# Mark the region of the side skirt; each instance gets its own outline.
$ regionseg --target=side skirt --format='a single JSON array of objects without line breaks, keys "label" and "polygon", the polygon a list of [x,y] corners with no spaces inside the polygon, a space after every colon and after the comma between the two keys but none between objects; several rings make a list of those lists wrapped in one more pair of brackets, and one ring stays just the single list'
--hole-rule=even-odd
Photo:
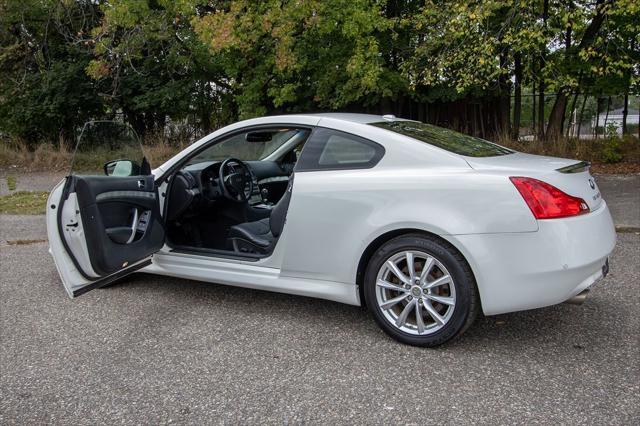
[{"label": "side skirt", "polygon": [[351,305],[360,306],[358,289],[356,283],[346,283],[282,276],[279,269],[249,264],[245,262],[217,260],[200,256],[191,256],[186,254],[170,253],[158,253],[152,257],[152,264],[143,271],[150,273],[225,285],[311,297],[328,300]]}]

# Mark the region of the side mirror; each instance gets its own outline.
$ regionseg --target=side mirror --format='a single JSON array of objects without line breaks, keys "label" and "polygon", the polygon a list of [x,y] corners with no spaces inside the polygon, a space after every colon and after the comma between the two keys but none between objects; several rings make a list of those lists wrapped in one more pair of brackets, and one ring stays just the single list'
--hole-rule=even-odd
[{"label": "side mirror", "polygon": [[104,164],[104,171],[105,175],[110,176],[134,176],[140,174],[140,167],[134,162],[130,160],[125,159],[121,159],[108,162]]}]

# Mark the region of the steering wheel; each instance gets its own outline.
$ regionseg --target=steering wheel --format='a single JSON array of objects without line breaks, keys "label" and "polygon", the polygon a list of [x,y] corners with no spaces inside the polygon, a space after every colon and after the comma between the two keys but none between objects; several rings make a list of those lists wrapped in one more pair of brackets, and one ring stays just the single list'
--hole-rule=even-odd
[{"label": "steering wheel", "polygon": [[240,160],[233,158],[226,158],[219,167],[219,183],[223,196],[232,201],[240,203],[246,202],[251,196],[253,189],[253,185],[252,172],[248,165]]}]

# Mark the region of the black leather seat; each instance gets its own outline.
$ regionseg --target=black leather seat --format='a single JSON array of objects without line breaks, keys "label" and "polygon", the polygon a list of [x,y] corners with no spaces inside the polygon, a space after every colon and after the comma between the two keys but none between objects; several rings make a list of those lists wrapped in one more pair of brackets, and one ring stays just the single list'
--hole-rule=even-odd
[{"label": "black leather seat", "polygon": [[289,181],[286,192],[274,207],[271,212],[270,217],[257,221],[240,224],[231,227],[228,236],[228,244],[235,251],[241,253],[270,254],[283,230],[290,201],[293,184],[293,175]]}]

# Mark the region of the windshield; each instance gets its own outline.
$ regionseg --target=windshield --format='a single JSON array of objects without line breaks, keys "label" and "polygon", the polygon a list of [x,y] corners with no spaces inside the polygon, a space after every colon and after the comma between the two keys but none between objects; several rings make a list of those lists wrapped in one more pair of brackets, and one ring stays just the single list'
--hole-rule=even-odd
[{"label": "windshield", "polygon": [[415,121],[392,121],[386,122],[371,123],[371,125],[395,132],[432,145],[445,150],[461,155],[472,157],[482,157],[499,156],[513,153],[514,151],[483,139],[467,135],[443,128]]},{"label": "windshield", "polygon": [[268,157],[273,153],[281,146],[295,136],[306,130],[298,129],[290,129],[274,129],[245,132],[240,133],[223,140],[205,150],[191,159],[188,164],[194,164],[206,161],[220,161],[231,157],[244,161],[251,161],[262,160]]}]

